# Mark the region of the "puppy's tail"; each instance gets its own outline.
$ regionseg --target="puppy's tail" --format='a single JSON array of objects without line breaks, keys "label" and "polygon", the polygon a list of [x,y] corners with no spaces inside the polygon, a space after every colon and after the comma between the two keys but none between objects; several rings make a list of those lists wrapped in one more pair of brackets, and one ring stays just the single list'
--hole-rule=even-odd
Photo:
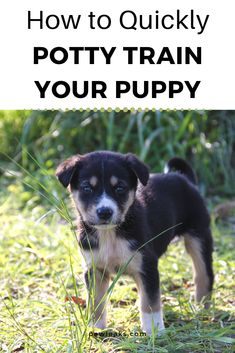
[{"label": "puppy's tail", "polygon": [[175,157],[171,159],[170,160],[166,165],[164,169],[165,174],[166,173],[173,172],[178,172],[186,176],[189,181],[196,185],[197,183],[197,179],[195,174],[193,170],[189,164],[183,159],[178,157]]}]

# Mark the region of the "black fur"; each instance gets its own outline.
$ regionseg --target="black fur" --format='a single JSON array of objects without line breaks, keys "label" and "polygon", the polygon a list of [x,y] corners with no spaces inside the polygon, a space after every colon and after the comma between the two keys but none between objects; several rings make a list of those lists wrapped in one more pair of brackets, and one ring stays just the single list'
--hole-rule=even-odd
[{"label": "black fur", "polygon": [[191,167],[182,159],[178,157],[174,157],[167,163],[166,168],[167,172],[171,172],[175,171],[187,176],[188,180],[189,180],[194,184],[196,185],[197,183],[197,179],[195,174]]}]

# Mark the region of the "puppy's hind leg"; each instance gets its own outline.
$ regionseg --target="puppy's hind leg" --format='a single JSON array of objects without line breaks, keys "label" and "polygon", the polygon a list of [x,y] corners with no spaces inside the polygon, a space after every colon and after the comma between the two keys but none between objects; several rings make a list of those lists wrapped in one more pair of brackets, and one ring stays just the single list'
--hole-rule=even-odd
[{"label": "puppy's hind leg", "polygon": [[[184,237],[185,241],[185,246],[187,251],[191,257],[193,262],[194,276],[194,280],[196,289],[195,294],[195,298],[197,302],[201,301],[204,296],[206,299],[210,299],[210,295],[212,290],[214,277],[213,272],[212,263],[213,241],[210,229],[206,228],[207,229],[199,230],[191,232]],[[209,307],[209,302],[205,303],[205,307]]]}]

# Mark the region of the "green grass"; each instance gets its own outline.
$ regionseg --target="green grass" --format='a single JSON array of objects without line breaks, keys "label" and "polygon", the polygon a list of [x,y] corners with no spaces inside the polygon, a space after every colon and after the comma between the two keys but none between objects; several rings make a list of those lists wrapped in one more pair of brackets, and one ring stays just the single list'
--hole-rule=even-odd
[{"label": "green grass", "polygon": [[[191,264],[181,242],[170,245],[168,252],[160,261],[161,284],[166,330],[162,336],[153,338],[141,336],[136,290],[134,282],[129,277],[120,277],[111,294],[111,303],[108,309],[108,333],[117,337],[94,337],[94,331],[86,325],[90,319],[85,308],[64,299],[68,296],[77,296],[85,299],[86,295],[77,243],[73,229],[61,216],[55,207],[65,207],[53,199],[51,209],[32,200],[26,196],[18,184],[12,184],[1,194],[0,213],[0,269],[0,290],[1,298],[0,321],[0,351],[5,352],[129,352],[202,352],[215,353],[220,352],[233,353],[235,348],[235,324],[234,320],[235,296],[235,220],[232,216],[224,222],[218,221],[212,224],[215,242],[214,266],[216,276],[212,307],[207,311],[194,303]],[[130,336],[135,334],[140,336]]]}]

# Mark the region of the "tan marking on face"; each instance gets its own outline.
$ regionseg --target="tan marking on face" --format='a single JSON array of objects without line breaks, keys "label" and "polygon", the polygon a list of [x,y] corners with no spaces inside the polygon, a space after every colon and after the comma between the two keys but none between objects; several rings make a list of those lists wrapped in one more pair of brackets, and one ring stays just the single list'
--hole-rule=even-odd
[{"label": "tan marking on face", "polygon": [[129,193],[128,198],[124,207],[124,209],[122,215],[122,221],[126,220],[125,219],[125,217],[130,207],[133,203],[135,198],[135,194],[134,190],[131,190]]},{"label": "tan marking on face", "polygon": [[116,186],[118,182],[118,178],[116,176],[112,176],[111,175],[110,182],[112,186]]},{"label": "tan marking on face", "polygon": [[209,278],[207,274],[205,263],[204,263],[202,255],[202,251],[200,241],[193,237],[188,235],[185,235],[185,246],[187,251],[190,255],[192,259],[193,262],[194,278],[196,289],[195,297],[197,302],[200,302],[203,297],[208,295],[209,293]]},{"label": "tan marking on face", "polygon": [[96,176],[92,176],[89,181],[91,186],[95,187],[97,185],[98,181],[97,177]]},{"label": "tan marking on face", "polygon": [[83,206],[82,202],[78,202],[80,201],[79,196],[79,191],[77,190],[73,190],[71,194],[72,194],[72,198],[76,208],[81,216],[84,217],[86,214],[85,210]]},{"label": "tan marking on face", "polygon": [[72,193],[72,199],[78,212],[79,219],[85,221],[89,222],[90,221],[95,221],[94,210],[93,211],[94,206],[92,209],[86,210],[85,209],[83,205],[83,203],[80,198],[80,194],[78,190],[73,190]]}]

